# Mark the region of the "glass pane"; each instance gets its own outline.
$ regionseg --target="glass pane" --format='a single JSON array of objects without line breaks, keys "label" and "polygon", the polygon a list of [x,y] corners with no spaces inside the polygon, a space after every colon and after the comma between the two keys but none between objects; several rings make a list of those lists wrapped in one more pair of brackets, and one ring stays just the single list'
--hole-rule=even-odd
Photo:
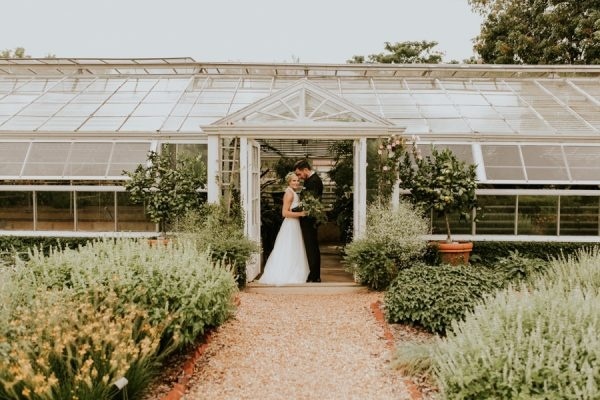
[{"label": "glass pane", "polygon": [[573,180],[589,180],[596,181],[600,180],[600,146],[565,146],[564,149],[567,160],[567,162]]},{"label": "glass pane", "polygon": [[102,231],[106,232],[115,230],[115,225],[114,192],[77,192],[77,231]]},{"label": "glass pane", "polygon": [[20,142],[13,143],[10,142],[6,143],[0,143],[0,176],[20,176],[21,170],[25,156],[30,143]]},{"label": "glass pane", "polygon": [[85,121],[86,117],[82,116],[77,117],[53,117],[40,127],[40,131],[74,131]]},{"label": "glass pane", "polygon": [[145,214],[144,206],[131,204],[128,193],[124,192],[119,192],[117,195],[117,231],[149,231],[151,232],[156,230],[156,224],[150,221]]},{"label": "glass pane", "polygon": [[67,159],[71,145],[71,142],[45,143],[34,143],[31,144],[31,149],[25,165],[23,176],[61,176],[63,175],[65,163]]},{"label": "glass pane", "polygon": [[148,154],[150,150],[150,143],[146,142],[141,143],[115,143],[115,144],[108,172],[108,176],[122,176],[123,170],[132,171],[140,164],[146,162]]},{"label": "glass pane", "polygon": [[119,131],[137,131],[154,132],[159,130],[164,121],[164,117],[134,117],[132,116],[127,119]]},{"label": "glass pane", "polygon": [[560,201],[560,235],[590,235],[597,236],[600,234],[599,223],[600,198],[592,196],[561,196]]},{"label": "glass pane", "polygon": [[481,209],[478,213],[479,220],[476,224],[476,234],[490,234],[513,235],[515,226],[516,196],[478,196],[478,203]]},{"label": "glass pane", "polygon": [[138,116],[142,117],[143,116],[147,117],[168,115],[173,108],[174,108],[174,104],[170,103],[141,103],[135,110],[132,115],[134,116]]},{"label": "glass pane", "polygon": [[92,117],[79,129],[82,131],[93,131],[97,130],[104,131],[116,131],[121,125],[124,121],[126,117]]},{"label": "glass pane", "polygon": [[482,154],[487,178],[489,180],[524,180],[525,176],[523,170],[520,156],[518,146],[514,145],[481,145]]},{"label": "glass pane", "polygon": [[120,103],[107,103],[102,106],[95,112],[95,116],[104,116],[111,117],[122,116],[126,116],[132,113],[135,108],[137,104],[127,103],[122,104]]},{"label": "glass pane", "polygon": [[559,146],[521,146],[521,149],[528,179],[531,180],[568,180],[568,176],[561,147]]},{"label": "glass pane", "polygon": [[37,214],[38,218],[37,225],[37,230],[55,230],[64,231],[74,230],[74,199],[73,192],[37,192]]},{"label": "glass pane", "polygon": [[100,176],[105,177],[107,167],[112,147],[112,143],[74,143],[65,172],[65,176]]},{"label": "glass pane", "polygon": [[0,192],[0,230],[33,230],[33,197],[32,192]]},{"label": "glass pane", "polygon": [[558,196],[518,196],[518,208],[519,212],[518,219],[518,229],[517,233],[520,235],[557,235],[557,226]]},{"label": "glass pane", "polygon": [[[449,215],[450,229],[452,234],[472,234],[472,225],[470,221],[461,220],[459,214],[455,213]],[[447,234],[446,223],[443,215],[433,212],[432,215],[432,234]]]}]

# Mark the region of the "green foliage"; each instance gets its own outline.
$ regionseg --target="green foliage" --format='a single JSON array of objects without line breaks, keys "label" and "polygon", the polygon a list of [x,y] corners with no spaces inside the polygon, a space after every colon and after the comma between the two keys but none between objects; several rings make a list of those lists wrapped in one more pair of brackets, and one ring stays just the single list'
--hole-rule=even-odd
[{"label": "green foliage", "polygon": [[476,193],[477,183],[476,178],[475,165],[467,165],[464,161],[458,160],[450,149],[439,151],[433,146],[431,150],[431,156],[422,157],[417,146],[413,145],[412,158],[407,152],[400,165],[399,172],[402,187],[411,191],[410,200],[422,207],[427,211],[432,210],[444,216],[446,221],[447,237],[448,242],[452,241],[448,215],[457,212],[462,220],[471,221],[473,209],[477,208]]},{"label": "green foliage", "polygon": [[[372,54],[368,56],[368,63],[408,64],[417,63],[436,64],[441,62],[444,52],[434,51],[433,48],[437,46],[439,42],[431,41],[406,41],[394,43],[385,42],[385,53]],[[354,57],[346,62],[350,63],[365,63],[365,56],[355,55]]]},{"label": "green foliage", "polygon": [[553,258],[573,254],[582,248],[589,247],[589,243],[548,242],[505,242],[477,241],[474,246],[471,258],[475,257],[481,260],[481,264],[492,265],[499,258],[510,256],[511,252],[518,252],[520,256],[531,258],[538,258],[547,261]]},{"label": "green foliage", "polygon": [[492,267],[492,271],[497,274],[498,278],[505,282],[511,282],[515,283],[522,282],[529,282],[533,279],[538,279],[540,275],[544,273],[548,269],[549,263],[539,258],[532,258],[526,257],[515,250],[510,252],[509,256],[498,258]]},{"label": "green foliage", "polygon": [[454,320],[463,320],[465,314],[469,311],[488,294],[500,288],[502,284],[494,275],[485,269],[468,266],[453,266],[447,265],[435,266],[417,265],[399,272],[397,278],[393,281],[385,295],[385,306],[387,319],[394,323],[408,323],[421,326],[431,332],[444,334]]},{"label": "green foliage", "polygon": [[329,220],[335,220],[340,231],[342,243],[347,243],[352,239],[353,229],[353,195],[352,191],[353,185],[353,140],[344,140],[342,141],[336,141],[330,146],[328,150],[333,156],[334,164],[328,173],[331,180],[334,184],[334,190],[335,198],[329,216]]},{"label": "green foliage", "polygon": [[247,238],[243,231],[243,221],[240,215],[232,212],[228,213],[225,206],[220,203],[206,203],[198,210],[189,210],[178,222],[178,226],[181,233],[180,237],[192,240],[201,251],[208,251],[212,260],[232,267],[235,272],[236,282],[240,288],[246,286],[246,264],[252,254],[259,251],[258,245]]},{"label": "green foliage", "polygon": [[434,370],[443,398],[452,399],[595,399],[600,397],[600,320],[598,316],[600,298],[599,293],[578,288],[564,292],[551,287],[533,291],[525,290],[507,289],[477,308],[465,321],[457,324],[447,338],[434,347]]},{"label": "green foliage", "polygon": [[480,33],[475,42],[474,48],[485,63],[506,64],[600,64],[600,7],[597,0],[468,0],[474,10],[485,16]]},{"label": "green foliage", "polygon": [[548,274],[539,280],[538,285],[553,285],[567,291],[576,287],[580,287],[586,290],[592,290],[600,294],[600,248],[596,246],[591,248],[582,248],[573,254],[566,256],[562,256],[551,261]]},{"label": "green foliage", "polygon": [[30,58],[30,56],[26,54],[25,48],[21,47],[17,47],[13,50],[14,49],[5,49],[1,51],[0,52],[0,58]]},{"label": "green foliage", "polygon": [[149,217],[153,222],[159,223],[161,233],[166,233],[167,225],[174,222],[175,218],[183,214],[188,210],[197,208],[203,203],[203,199],[197,191],[206,185],[206,169],[200,157],[195,159],[183,157],[176,160],[165,150],[160,154],[153,151],[149,153],[146,165],[140,165],[132,172],[123,172],[131,179],[126,181],[124,185],[130,196],[130,200],[134,204],[144,203]]},{"label": "green foliage", "polygon": [[174,350],[194,342],[207,328],[221,324],[232,312],[232,298],[237,290],[231,272],[212,263],[208,254],[199,252],[195,246],[185,242],[162,247],[150,247],[146,241],[119,239],[92,242],[77,249],[53,249],[47,257],[34,248],[27,262],[18,261],[14,268],[0,270],[0,397],[10,399],[31,398],[22,394],[22,390],[28,388],[44,391],[38,399],[71,398],[74,392],[79,399],[112,398],[118,394],[110,388],[112,382],[122,375],[128,378],[128,395],[133,397],[144,387],[160,359]]},{"label": "green foliage", "polygon": [[421,212],[409,203],[403,201],[395,208],[374,203],[367,209],[367,224],[364,238],[356,239],[345,247],[344,261],[347,266],[347,270],[355,275],[360,282],[376,290],[384,290],[395,277],[400,269],[407,268],[416,260],[421,258],[427,245],[426,241],[422,238],[428,231],[428,225]]}]

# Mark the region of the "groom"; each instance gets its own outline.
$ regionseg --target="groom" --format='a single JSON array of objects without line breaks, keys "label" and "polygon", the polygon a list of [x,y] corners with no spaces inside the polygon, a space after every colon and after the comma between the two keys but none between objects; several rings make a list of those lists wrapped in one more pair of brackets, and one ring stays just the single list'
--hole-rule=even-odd
[{"label": "groom", "polygon": [[[321,263],[316,219],[312,217],[300,217],[300,224],[308,261],[310,272],[308,276],[307,282],[321,282],[320,273],[320,265]],[[300,160],[294,164],[294,172],[303,182],[304,190],[308,191],[321,201],[323,190],[323,184],[321,178],[312,170],[308,160]]]}]

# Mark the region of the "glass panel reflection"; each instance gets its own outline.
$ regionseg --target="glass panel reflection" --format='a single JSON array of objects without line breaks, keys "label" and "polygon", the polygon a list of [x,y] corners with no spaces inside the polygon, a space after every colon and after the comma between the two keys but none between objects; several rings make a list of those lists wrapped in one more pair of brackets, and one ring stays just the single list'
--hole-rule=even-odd
[{"label": "glass panel reflection", "polygon": [[65,231],[74,230],[74,192],[37,192],[37,230],[50,230]]},{"label": "glass panel reflection", "polygon": [[518,208],[519,212],[518,219],[518,228],[517,233],[520,235],[557,235],[557,228],[558,196],[518,196]]},{"label": "glass panel reflection", "polygon": [[33,230],[33,192],[0,192],[0,230]]},{"label": "glass panel reflection", "polygon": [[[448,217],[450,225],[450,229],[452,234],[472,234],[472,222],[461,219],[459,213],[451,213]],[[433,234],[447,234],[446,224],[444,216],[437,213],[433,211],[431,221]]]},{"label": "glass panel reflection", "polygon": [[515,233],[515,222],[516,196],[478,196],[478,203],[481,208],[478,212],[478,221],[476,224],[476,234],[489,234],[512,235]]},{"label": "glass panel reflection", "polygon": [[156,230],[156,224],[150,221],[146,215],[144,205],[136,204],[138,205],[132,204],[129,198],[129,194],[125,192],[119,192],[117,195],[117,231],[147,231],[151,232]]},{"label": "glass panel reflection", "polygon": [[561,196],[560,201],[560,235],[599,235],[599,222],[600,198],[593,196]]},{"label": "glass panel reflection", "polygon": [[114,192],[77,192],[77,231],[115,231],[115,225]]}]

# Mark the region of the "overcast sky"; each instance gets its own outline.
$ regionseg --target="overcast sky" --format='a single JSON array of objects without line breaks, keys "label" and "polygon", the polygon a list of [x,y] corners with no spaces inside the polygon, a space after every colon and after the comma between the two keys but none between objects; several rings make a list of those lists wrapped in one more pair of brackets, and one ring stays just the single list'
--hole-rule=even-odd
[{"label": "overcast sky", "polygon": [[177,0],[7,0],[3,6],[3,17],[0,26],[0,49],[12,49],[18,46],[25,48],[28,54],[34,57],[42,57],[50,53],[60,57],[125,58],[148,57],[192,57],[197,61],[289,62],[295,59],[308,63],[343,63],[356,54],[365,55],[381,52],[386,41],[433,40],[440,42],[437,49],[446,53],[445,60],[469,58],[472,54],[472,40],[479,32],[481,17],[473,13],[465,0]]}]

